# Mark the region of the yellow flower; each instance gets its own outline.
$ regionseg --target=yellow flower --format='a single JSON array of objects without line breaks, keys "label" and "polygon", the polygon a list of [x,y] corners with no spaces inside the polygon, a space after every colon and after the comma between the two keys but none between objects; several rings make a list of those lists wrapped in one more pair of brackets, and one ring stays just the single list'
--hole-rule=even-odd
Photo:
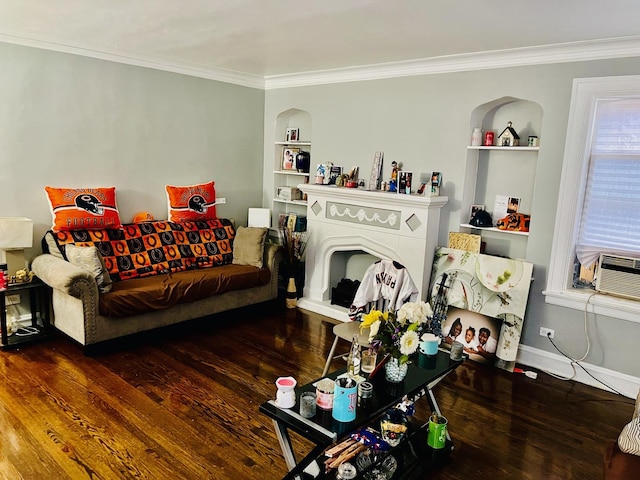
[{"label": "yellow flower", "polygon": [[366,314],[362,316],[362,321],[360,327],[361,330],[365,329],[371,326],[375,322],[382,319],[385,321],[388,319],[388,312],[384,313],[378,310],[373,310]]}]

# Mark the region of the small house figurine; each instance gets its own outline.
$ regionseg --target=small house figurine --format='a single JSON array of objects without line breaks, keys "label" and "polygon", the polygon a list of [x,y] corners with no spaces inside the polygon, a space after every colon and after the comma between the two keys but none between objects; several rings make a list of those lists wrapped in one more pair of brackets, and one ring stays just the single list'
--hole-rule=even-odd
[{"label": "small house figurine", "polygon": [[498,138],[497,145],[502,146],[519,146],[519,142],[520,138],[517,133],[512,127],[512,123],[513,122],[509,121],[506,128],[499,134]]}]

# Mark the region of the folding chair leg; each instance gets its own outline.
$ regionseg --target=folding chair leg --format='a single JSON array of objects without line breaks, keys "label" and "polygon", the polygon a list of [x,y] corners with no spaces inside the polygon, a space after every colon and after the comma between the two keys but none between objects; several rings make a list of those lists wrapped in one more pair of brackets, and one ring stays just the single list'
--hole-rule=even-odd
[{"label": "folding chair leg", "polygon": [[330,351],[328,355],[322,375],[323,378],[327,373],[330,367],[330,365],[333,359],[333,356],[339,340],[339,337],[336,335]]}]

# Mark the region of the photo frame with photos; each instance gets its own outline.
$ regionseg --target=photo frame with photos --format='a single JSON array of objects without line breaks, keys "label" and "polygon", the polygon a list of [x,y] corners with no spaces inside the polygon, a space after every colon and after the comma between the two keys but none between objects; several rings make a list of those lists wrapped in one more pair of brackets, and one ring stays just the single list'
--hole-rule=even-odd
[{"label": "photo frame with photos", "polygon": [[470,206],[470,213],[469,217],[470,219],[474,217],[477,212],[481,210],[486,210],[485,205],[483,204],[475,204]]},{"label": "photo frame with photos", "polygon": [[450,349],[454,340],[464,344],[463,352],[468,355],[470,360],[486,364],[493,365],[496,359],[496,351],[500,335],[502,323],[500,319],[491,317],[474,311],[449,306],[447,313],[447,317],[442,326],[443,338],[441,346],[446,349]]},{"label": "photo frame with photos", "polygon": [[299,140],[299,128],[287,128],[286,131],[285,141],[288,142],[298,142]]},{"label": "photo frame with photos", "polygon": [[296,167],[296,156],[300,151],[302,149],[295,147],[283,148],[282,167],[283,170],[294,170]]},{"label": "photo frame with photos", "polygon": [[413,173],[409,171],[398,171],[398,178],[397,193],[402,194],[411,194],[411,188],[413,176]]},{"label": "photo frame with photos", "polygon": [[517,213],[519,209],[520,199],[519,197],[510,197],[508,198],[507,209],[507,213]]}]

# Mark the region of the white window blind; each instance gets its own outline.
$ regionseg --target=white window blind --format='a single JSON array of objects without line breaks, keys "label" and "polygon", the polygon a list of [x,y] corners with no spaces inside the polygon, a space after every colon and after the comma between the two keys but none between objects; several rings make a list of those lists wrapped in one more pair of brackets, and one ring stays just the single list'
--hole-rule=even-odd
[{"label": "white window blind", "polygon": [[607,253],[637,257],[640,256],[640,98],[597,100],[593,129],[588,178],[576,247],[576,254],[581,264],[589,265],[596,261],[600,253]]}]

